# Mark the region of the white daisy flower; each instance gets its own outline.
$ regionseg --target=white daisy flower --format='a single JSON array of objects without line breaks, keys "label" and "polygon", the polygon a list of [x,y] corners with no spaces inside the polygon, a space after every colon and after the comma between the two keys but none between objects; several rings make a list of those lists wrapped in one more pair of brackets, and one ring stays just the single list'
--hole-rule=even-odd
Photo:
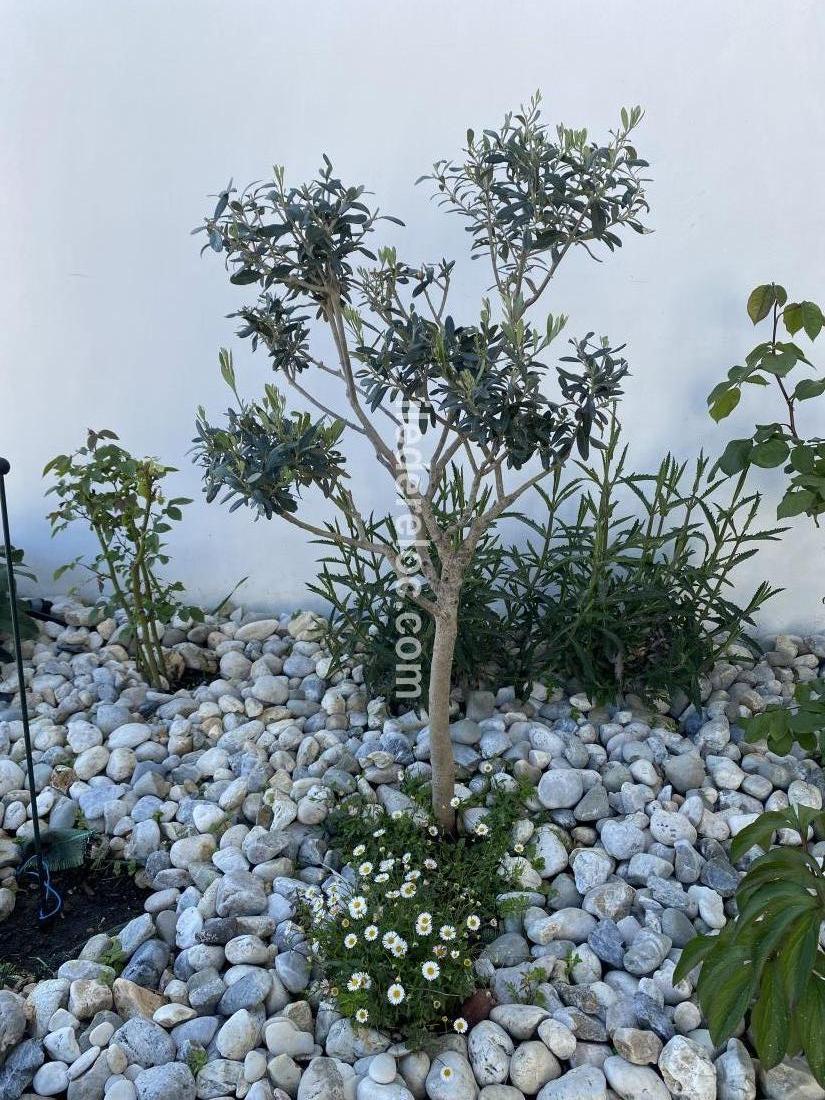
[{"label": "white daisy flower", "polygon": [[385,949],[389,950],[394,942],[399,938],[397,932],[393,930],[390,930],[384,934],[382,938],[382,944]]},{"label": "white daisy flower", "polygon": [[428,827],[428,832],[430,836],[434,837],[438,837],[438,830],[436,826],[432,825]]},{"label": "white daisy flower", "polygon": [[389,875],[386,873],[380,873],[375,876],[375,882],[378,884],[383,884],[389,880]]},{"label": "white daisy flower", "polygon": [[436,962],[428,961],[422,964],[421,971],[424,978],[428,981],[433,981],[440,975],[440,967]]},{"label": "white daisy flower", "polygon": [[481,926],[481,920],[477,915],[472,914],[467,917],[466,922],[467,928],[471,931],[478,931]]},{"label": "white daisy flower", "polygon": [[457,1033],[462,1034],[466,1033],[468,1029],[468,1022],[462,1017],[458,1017],[453,1024],[453,1028]]},{"label": "white daisy flower", "polygon": [[366,848],[364,844],[359,844],[354,848],[352,853],[354,857],[358,857],[364,854]]},{"label": "white daisy flower", "polygon": [[397,958],[405,957],[408,949],[407,943],[402,937],[397,937],[389,949],[392,955]]},{"label": "white daisy flower", "polygon": [[348,904],[348,910],[351,917],[355,919],[363,918],[367,912],[367,902],[365,897],[359,895],[352,898]]},{"label": "white daisy flower", "polygon": [[357,945],[358,941],[358,937],[353,933],[349,933],[344,940],[344,946],[348,949],[352,949]]},{"label": "white daisy flower", "polygon": [[456,930],[454,926],[445,924],[440,927],[439,931],[439,935],[441,939],[448,942],[455,939],[456,935]]},{"label": "white daisy flower", "polygon": [[450,951],[450,957],[454,960],[458,959],[460,956],[460,952],[456,949],[454,949]]},{"label": "white daisy flower", "polygon": [[521,843],[516,843],[513,845],[513,849],[516,854],[521,854],[524,850],[524,845]]},{"label": "white daisy flower", "polygon": [[488,761],[483,761],[480,766],[480,771],[484,774],[489,774],[492,772],[493,768],[492,764]]},{"label": "white daisy flower", "polygon": [[451,808],[457,808],[460,804],[460,799],[455,795],[450,801]]},{"label": "white daisy flower", "polygon": [[489,835],[489,827],[483,822],[479,822],[475,827],[474,831],[477,836],[483,837]]},{"label": "white daisy flower", "polygon": [[436,869],[438,865],[436,861],[430,858],[424,859],[424,867],[428,870],[432,870]]},{"label": "white daisy flower", "polygon": [[391,816],[393,820],[400,820],[403,815],[403,811],[397,809],[392,812]]},{"label": "white daisy flower", "polygon": [[414,883],[409,881],[402,884],[399,892],[403,898],[410,898],[416,895],[416,887]]},{"label": "white daisy flower", "polygon": [[367,1009],[361,1008],[356,1011],[355,1016],[356,1021],[361,1024],[366,1024],[369,1019],[369,1013]]},{"label": "white daisy flower", "polygon": [[373,864],[369,861],[365,861],[359,865],[358,870],[359,876],[363,877],[367,877],[372,873],[373,869]]},{"label": "white daisy flower", "polygon": [[375,830],[372,834],[373,838],[379,838],[385,834],[386,830],[382,828]]},{"label": "white daisy flower", "polygon": [[365,928],[363,933],[365,941],[372,942],[377,938],[379,931],[376,925],[372,924]]},{"label": "white daisy flower", "polygon": [[358,971],[353,973],[347,983],[347,988],[351,991],[356,991],[362,989],[368,990],[372,986],[372,981],[369,975],[365,972]]},{"label": "white daisy flower", "polygon": [[449,1066],[445,1064],[440,1071],[440,1077],[446,1082],[450,1081],[453,1077],[454,1073],[453,1069]]},{"label": "white daisy flower", "polygon": [[387,998],[390,1003],[394,1005],[399,1005],[404,1001],[406,994],[403,986],[399,983],[394,983],[387,989]]},{"label": "white daisy flower", "polygon": [[417,918],[415,926],[415,930],[418,935],[429,935],[432,931],[432,919],[431,914],[427,912],[422,912]]},{"label": "white daisy flower", "polygon": [[382,860],[379,864],[379,872],[387,872],[392,869],[395,863],[395,858],[387,858]]}]

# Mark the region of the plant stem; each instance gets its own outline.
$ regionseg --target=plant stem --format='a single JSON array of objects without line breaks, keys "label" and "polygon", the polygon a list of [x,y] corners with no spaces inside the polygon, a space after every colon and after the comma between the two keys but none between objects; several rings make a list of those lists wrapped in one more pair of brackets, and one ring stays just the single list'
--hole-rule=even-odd
[{"label": "plant stem", "polygon": [[455,813],[450,803],[454,796],[455,778],[455,767],[449,727],[449,711],[451,672],[458,627],[458,593],[454,597],[451,593],[439,600],[439,609],[435,616],[435,629],[430,672],[428,705],[430,725],[430,754],[432,769],[432,800],[434,816],[439,825],[449,832],[453,831],[455,824]]}]

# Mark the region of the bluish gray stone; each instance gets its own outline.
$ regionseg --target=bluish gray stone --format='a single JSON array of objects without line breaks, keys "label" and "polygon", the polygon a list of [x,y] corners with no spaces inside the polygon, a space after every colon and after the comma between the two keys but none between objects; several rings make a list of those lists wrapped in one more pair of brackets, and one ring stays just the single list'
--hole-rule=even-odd
[{"label": "bluish gray stone", "polygon": [[613,968],[620,969],[623,964],[625,949],[624,939],[615,921],[608,918],[601,921],[588,935],[587,942],[598,958]]},{"label": "bluish gray stone", "polygon": [[174,1060],[175,1043],[168,1033],[159,1025],[150,1020],[140,1017],[134,1017],[126,1022],[112,1037],[112,1041],[122,1046],[130,1061],[146,1067],[163,1065]]},{"label": "bluish gray stone", "polygon": [[275,960],[275,968],[279,978],[290,993],[299,993],[306,989],[309,983],[311,968],[309,961],[306,956],[297,951],[287,951],[277,956]]},{"label": "bluish gray stone", "polygon": [[30,1038],[13,1049],[0,1069],[0,1096],[5,1100],[17,1100],[29,1086],[45,1059],[42,1042]]},{"label": "bluish gray stone", "polygon": [[170,954],[170,947],[161,940],[153,939],[143,943],[136,951],[122,973],[123,978],[134,982],[142,987],[154,990],[158,988],[162,974],[168,962]]},{"label": "bluish gray stone", "polygon": [[189,1068],[178,1061],[166,1065],[149,1068],[138,1074],[134,1081],[138,1100],[195,1100],[196,1092],[195,1081]]}]

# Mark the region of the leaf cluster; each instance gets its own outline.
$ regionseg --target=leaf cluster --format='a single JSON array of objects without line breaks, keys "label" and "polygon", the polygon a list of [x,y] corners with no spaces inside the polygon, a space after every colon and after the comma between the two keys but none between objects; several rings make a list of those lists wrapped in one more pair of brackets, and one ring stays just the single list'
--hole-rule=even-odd
[{"label": "leaf cluster", "polygon": [[339,481],[345,477],[344,455],[335,448],[343,429],[342,422],[313,421],[307,413],[286,413],[284,399],[274,385],[266,384],[262,400],[246,403],[237,394],[231,353],[223,349],[221,353],[221,371],[235,394],[238,407],[227,410],[225,427],[211,426],[203,408],[198,409],[197,434],[194,440],[197,462],[201,467],[208,503],[224,491],[223,502],[233,500],[230,512],[248,504],[260,517],[297,512],[301,489],[316,484],[330,497]]},{"label": "leaf cluster", "polygon": [[[785,1056],[803,1052],[816,1079],[825,1086],[825,1045],[822,1038],[825,1021],[825,956],[820,945],[820,928],[825,915],[825,876],[819,861],[808,849],[809,830],[825,824],[825,812],[801,805],[763,814],[731,841],[731,859],[738,861],[756,846],[765,850],[750,863],[736,894],[737,915],[717,935],[700,936],[686,944],[674,972],[674,982],[680,982],[701,964],[696,990],[715,1047],[723,1045],[747,1015],[756,1051],[765,1070],[777,1065]],[[769,848],[775,831],[788,829],[799,835],[799,846]]]},{"label": "leaf cluster", "polygon": [[779,755],[787,755],[795,742],[807,753],[818,752],[821,758],[825,744],[825,679],[799,682],[795,685],[793,702],[790,706],[782,704],[771,704],[761,713],[741,721],[748,742],[766,740],[771,751]]},{"label": "leaf cluster", "polygon": [[486,129],[479,135],[468,129],[463,162],[437,161],[427,179],[435,183],[442,206],[467,219],[473,257],[490,252],[498,258],[498,277],[504,281],[523,277],[532,295],[536,295],[541,281],[571,247],[601,245],[611,251],[621,246],[620,228],[625,226],[638,233],[646,232],[641,219],[648,210],[642,173],[649,164],[639,157],[629,137],[642,118],[641,108],[621,111],[621,124],[604,145],[591,140],[586,129],[573,129],[560,125],[553,130],[541,121],[539,94],[517,113],[507,115],[500,129]]},{"label": "leaf cluster", "polygon": [[[825,315],[816,303],[808,301],[788,303],[786,288],[772,283],[756,287],[748,298],[747,311],[754,325],[769,319],[772,334],[747,355],[744,365],[732,366],[726,378],[711,391],[708,401],[711,416],[718,421],[730,415],[740,402],[743,385],[774,386],[779,392],[788,419],[757,425],[751,437],[735,439],[729,443],[720,461],[721,468],[728,474],[737,473],[751,465],[763,468],[783,467],[788,486],[777,510],[778,518],[788,518],[804,514],[816,520],[825,510],[825,438],[802,436],[797,421],[800,403],[819,398],[825,393],[825,378],[796,377],[801,370],[812,365],[804,352],[793,339],[801,330],[813,342],[825,326]],[[780,324],[791,339],[779,340]]]}]

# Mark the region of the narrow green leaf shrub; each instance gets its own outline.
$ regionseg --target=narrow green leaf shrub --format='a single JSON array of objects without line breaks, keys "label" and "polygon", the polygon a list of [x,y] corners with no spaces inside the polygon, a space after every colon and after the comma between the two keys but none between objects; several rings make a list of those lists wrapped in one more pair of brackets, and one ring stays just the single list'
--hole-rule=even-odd
[{"label": "narrow green leaf shrub", "polygon": [[722,474],[701,454],[692,466],[666,454],[655,473],[638,474],[629,470],[627,446],[622,446],[619,422],[614,418],[600,458],[592,464],[577,462],[578,476],[546,493],[539,486],[547,511],[539,521],[527,520],[533,534],[525,550],[513,549],[508,560],[503,619],[525,638],[522,648],[559,680],[572,681],[602,702],[629,691],[648,699],[669,696],[678,689],[697,699],[699,678],[732,642],[741,642],[757,654],[760,648],[747,635],[760,608],[777,591],[763,581],[743,606],[732,598],[733,576],[738,567],[757,553],[759,543],[777,539],[781,529],[761,530],[756,527],[760,496],[747,490],[745,474],[733,480]]},{"label": "narrow green leaf shrub", "polygon": [[[729,479],[701,456],[692,467],[667,455],[653,474],[631,472],[618,423],[614,418],[603,450],[593,464],[579,462],[573,479],[556,478],[549,492],[537,487],[544,509],[540,519],[518,516],[528,532],[527,544],[505,546],[491,534],[480,541],[460,598],[453,684],[461,689],[512,684],[520,691],[533,682],[571,682],[602,702],[629,691],[650,699],[680,690],[696,699],[699,678],[732,642],[743,642],[757,654],[760,648],[747,636],[759,609],[776,591],[764,582],[744,605],[731,596],[734,571],[757,552],[758,543],[776,539],[781,529],[759,530],[755,525],[760,496],[747,490],[745,474]],[[345,544],[335,532],[328,537],[319,581],[310,588],[332,605],[326,642],[337,659],[358,654],[370,690],[405,705],[396,646],[416,610],[411,601],[403,601],[385,559]],[[445,512],[465,507],[462,477],[454,470],[449,490],[437,503]],[[425,685],[433,634],[425,620],[420,631],[422,679]],[[395,534],[391,518],[368,519],[369,537]]]},{"label": "narrow green leaf shrub", "polygon": [[[674,984],[684,979],[696,966],[701,966],[696,990],[715,1047],[722,1046],[747,1016],[757,1054],[766,1069],[778,1064],[786,1054],[804,1053],[817,1080],[825,1087],[825,954],[820,943],[820,929],[825,916],[825,873],[809,846],[809,831],[825,824],[825,812],[802,806],[764,813],[731,841],[731,860],[739,861],[755,846],[765,850],[751,862],[736,894],[737,915],[716,935],[699,936],[685,946],[674,972]],[[775,832],[786,828],[799,835],[799,846],[769,847]]]},{"label": "narrow green leaf shrub", "polygon": [[100,615],[109,615],[120,609],[126,616],[139,671],[156,689],[167,684],[169,672],[161,643],[161,627],[178,614],[188,619],[201,620],[204,613],[197,607],[182,606],[179,597],[183,583],[161,581],[157,569],[169,563],[163,538],[182,517],[181,507],[191,502],[185,498],[165,499],[161,486],[165,476],[175,471],[151,458],[136,459],[116,443],[117,437],[112,431],[88,431],[86,444],[70,455],[58,455],[45,466],[44,475],[54,474],[55,482],[47,492],[58,497],[59,505],[49,516],[53,536],[77,521],[86,524],[96,536],[100,550],[90,561],[80,556],[56,571],[55,580],[68,570],[82,568],[92,576],[101,595]]},{"label": "narrow green leaf shrub", "polygon": [[[9,662],[13,660],[11,645],[12,625],[11,608],[5,548],[0,545],[0,662]],[[28,614],[28,601],[17,596],[17,611],[20,633],[23,640],[37,637],[37,627]],[[36,579],[34,574],[24,565],[24,550],[12,548],[12,564],[16,585],[21,577],[32,581]]]},{"label": "narrow green leaf shrub", "polygon": [[462,804],[486,806],[468,835],[446,835],[425,807],[390,813],[376,804],[353,798],[330,818],[331,844],[348,862],[326,892],[312,886],[306,893],[301,921],[310,934],[313,957],[323,978],[320,986],[342,1014],[360,1024],[401,1032],[409,1043],[426,1038],[427,1032],[467,1031],[462,1005],[479,985],[472,964],[486,943],[497,936],[499,919],[518,910],[519,902],[507,898],[505,892],[518,885],[519,865],[525,867],[533,852],[513,839],[513,824],[525,814],[523,792],[511,781]]}]

